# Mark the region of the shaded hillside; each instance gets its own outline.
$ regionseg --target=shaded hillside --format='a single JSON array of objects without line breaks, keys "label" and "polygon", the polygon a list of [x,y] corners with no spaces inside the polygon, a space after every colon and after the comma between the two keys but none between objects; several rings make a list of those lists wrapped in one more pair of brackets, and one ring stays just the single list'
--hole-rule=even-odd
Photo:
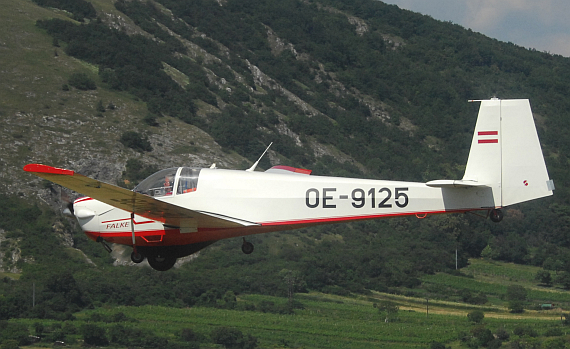
[{"label": "shaded hillside", "polygon": [[[421,274],[454,269],[456,248],[461,266],[489,245],[496,259],[570,271],[567,231],[570,214],[567,187],[569,106],[566,97],[570,79],[570,59],[529,50],[494,40],[449,23],[444,23],[376,1],[298,1],[178,0],[132,1],[90,0],[97,13],[95,20],[78,16],[55,0],[46,8],[25,0],[10,3],[0,12],[1,72],[0,115],[5,122],[5,132],[0,135],[2,191],[51,205],[58,212],[63,205],[61,190],[22,173],[23,164],[35,161],[73,169],[84,174],[129,187],[157,168],[183,165],[208,166],[215,161],[222,168],[248,168],[270,141],[275,143],[259,167],[283,164],[314,169],[315,174],[423,181],[461,178],[479,105],[465,102],[473,98],[530,98],[549,170],[557,186],[555,197],[511,208],[499,226],[472,215],[433,217],[421,221],[411,218],[326,227],[254,237],[260,247],[252,259],[236,255],[238,242],[229,240],[204,251],[203,261],[182,267],[176,274],[194,280],[207,268],[209,277],[195,284],[183,305],[190,305],[209,289],[223,290],[230,274],[235,292],[284,293],[278,274],[284,267],[301,272],[308,288],[340,292],[418,285]],[[110,260],[84,248],[97,263],[82,276],[106,284],[96,270],[109,268]],[[132,273],[146,278],[147,271],[117,269],[111,273]],[[121,304],[142,304],[146,299],[120,299]],[[39,251],[21,249],[31,259]],[[27,237],[9,230],[11,239]],[[70,245],[84,249],[78,237]],[[158,285],[166,276],[151,276]],[[96,303],[107,300],[85,296]],[[48,223],[41,230],[48,235]]]}]

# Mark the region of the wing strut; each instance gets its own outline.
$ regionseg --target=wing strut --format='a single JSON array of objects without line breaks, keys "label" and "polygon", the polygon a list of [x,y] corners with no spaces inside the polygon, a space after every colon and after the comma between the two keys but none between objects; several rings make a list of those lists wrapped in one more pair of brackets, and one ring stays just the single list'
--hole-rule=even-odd
[{"label": "wing strut", "polygon": [[136,253],[136,241],[135,236],[134,219],[134,212],[131,212],[131,224],[132,238],[133,252]]}]

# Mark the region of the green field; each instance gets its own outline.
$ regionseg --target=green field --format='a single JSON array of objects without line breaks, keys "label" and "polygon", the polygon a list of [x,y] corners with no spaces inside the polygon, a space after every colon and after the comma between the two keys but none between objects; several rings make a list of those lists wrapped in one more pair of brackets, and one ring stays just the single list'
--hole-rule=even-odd
[{"label": "green field", "polygon": [[[561,313],[567,311],[566,303],[570,303],[570,293],[559,289],[541,289],[533,279],[538,268],[478,260],[474,260],[461,273],[471,276],[457,276],[441,273],[422,277],[424,284],[415,292],[420,293],[422,288],[456,290],[468,290],[474,293],[485,293],[491,300],[485,305],[473,305],[446,299],[431,299],[376,292],[366,295],[354,295],[347,297],[312,292],[296,294],[294,299],[303,306],[288,315],[261,311],[260,303],[271,303],[277,306],[284,306],[288,300],[284,298],[247,294],[238,296],[235,309],[224,309],[211,307],[173,308],[154,306],[126,307],[105,307],[82,311],[74,314],[74,319],[63,322],[52,320],[26,319],[12,319],[11,322],[24,324],[33,332],[38,323],[42,323],[48,332],[70,325],[78,330],[65,335],[68,346],[77,347],[82,345],[82,335],[80,330],[84,324],[90,323],[105,329],[109,337],[112,329],[118,325],[131,330],[167,339],[171,343],[180,343],[182,329],[190,329],[196,333],[202,348],[221,348],[211,340],[212,329],[223,327],[232,328],[256,337],[260,348],[428,348],[436,341],[455,348],[473,346],[477,342],[476,333],[488,328],[493,334],[502,331],[510,336],[505,342],[516,342],[540,347],[565,336],[570,328],[561,322]],[[535,302],[560,302],[562,309],[540,311],[528,309],[519,314],[511,314],[502,298],[508,285],[524,285],[528,291],[528,308]],[[385,321],[387,314],[379,311],[374,305],[386,302],[399,306],[399,310]],[[475,310],[483,311],[485,316],[481,325],[469,321],[466,315]],[[118,322],[107,321],[120,312],[126,316]],[[533,328],[534,334],[519,334],[523,328]],[[246,305],[253,306],[256,310],[234,310],[246,309]],[[41,346],[50,347],[50,343],[40,342]]]},{"label": "green field", "polygon": [[[76,314],[75,326],[79,327],[94,314],[108,316],[121,312],[137,322],[130,321],[121,324],[126,327],[134,327],[175,341],[183,328],[190,328],[205,339],[201,347],[216,347],[207,341],[211,330],[216,327],[231,327],[257,337],[261,348],[276,347],[317,348],[416,348],[427,347],[434,341],[454,346],[460,346],[459,338],[467,334],[476,326],[468,321],[465,315],[433,314],[426,316],[425,312],[400,310],[392,322],[384,323],[384,317],[372,306],[373,302],[355,298],[344,298],[319,294],[298,295],[306,309],[296,311],[295,315],[282,315],[249,311],[242,311],[197,307],[185,309],[177,309],[153,306],[133,307],[121,307],[88,311]],[[493,332],[502,327],[511,332],[518,326],[531,326],[540,334],[552,328],[562,328],[559,322],[546,319],[541,319],[528,315],[521,318],[485,318],[484,325]],[[241,298],[248,301],[270,300],[281,303],[285,300],[273,297],[249,295]],[[32,327],[36,320],[16,320]],[[95,323],[103,328],[110,328],[116,324]],[[513,340],[518,337],[511,335]],[[437,308],[442,309],[441,303]],[[48,322],[48,326],[54,322]]]}]

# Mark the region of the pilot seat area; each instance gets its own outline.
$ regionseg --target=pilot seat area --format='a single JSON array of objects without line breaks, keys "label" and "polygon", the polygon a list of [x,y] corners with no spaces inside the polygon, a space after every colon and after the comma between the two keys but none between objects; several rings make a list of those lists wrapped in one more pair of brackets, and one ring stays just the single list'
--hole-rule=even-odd
[{"label": "pilot seat area", "polygon": [[177,195],[193,192],[197,190],[200,171],[202,169],[187,167],[181,167],[177,168],[170,168],[159,171],[150,176],[144,180],[135,187],[134,191],[143,194],[154,197],[159,197]]}]

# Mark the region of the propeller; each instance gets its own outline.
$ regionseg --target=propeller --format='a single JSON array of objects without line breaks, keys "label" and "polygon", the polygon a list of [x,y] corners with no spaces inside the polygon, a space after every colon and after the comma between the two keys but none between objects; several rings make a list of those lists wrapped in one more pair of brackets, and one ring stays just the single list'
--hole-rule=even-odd
[{"label": "propeller", "polygon": [[60,196],[61,202],[65,204],[65,208],[63,210],[63,214],[69,217],[75,217],[74,212],[73,204],[73,200],[71,200],[69,196],[63,189],[64,188],[60,188]]}]

